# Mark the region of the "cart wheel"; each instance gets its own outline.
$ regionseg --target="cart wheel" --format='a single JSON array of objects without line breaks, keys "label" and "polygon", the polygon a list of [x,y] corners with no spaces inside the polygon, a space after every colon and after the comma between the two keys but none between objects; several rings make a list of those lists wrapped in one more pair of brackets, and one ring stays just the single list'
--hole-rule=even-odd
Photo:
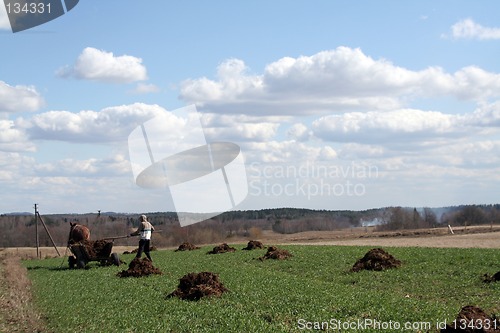
[{"label": "cart wheel", "polygon": [[117,266],[118,266],[122,263],[121,262],[117,253],[112,253],[111,256],[112,263]]},{"label": "cart wheel", "polygon": [[81,269],[86,267],[86,262],[83,260],[78,260],[77,263],[77,267]]},{"label": "cart wheel", "polygon": [[69,268],[72,269],[74,269],[77,262],[76,258],[73,256],[69,256],[71,257],[68,257]]}]

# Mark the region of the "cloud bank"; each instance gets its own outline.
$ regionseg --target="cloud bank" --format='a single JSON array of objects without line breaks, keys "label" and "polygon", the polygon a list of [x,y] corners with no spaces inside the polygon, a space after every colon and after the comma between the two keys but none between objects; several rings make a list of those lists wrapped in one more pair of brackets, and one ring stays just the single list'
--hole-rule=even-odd
[{"label": "cloud bank", "polygon": [[359,48],[339,47],[334,50],[323,51],[311,56],[302,56],[297,58],[285,57],[266,66],[262,74],[249,74],[249,70],[241,59],[228,59],[218,66],[216,79],[212,80],[205,77],[186,80],[182,83],[179,97],[189,103],[194,103],[203,111],[217,113],[239,113],[251,115],[301,115],[324,114],[335,112],[379,110],[392,110],[405,107],[410,101],[420,98],[453,97],[460,100],[485,101],[500,96],[500,75],[486,71],[476,66],[467,66],[453,73],[446,73],[441,67],[429,67],[420,71],[416,71],[397,66],[384,59],[376,60],[366,55]]}]

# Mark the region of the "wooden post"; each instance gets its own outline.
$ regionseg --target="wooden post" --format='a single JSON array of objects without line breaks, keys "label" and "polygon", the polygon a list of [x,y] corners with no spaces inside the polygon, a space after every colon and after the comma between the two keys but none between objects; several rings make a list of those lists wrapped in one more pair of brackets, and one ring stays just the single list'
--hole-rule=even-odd
[{"label": "wooden post", "polygon": [[36,236],[36,237],[37,258],[41,258],[41,254],[39,248],[39,242],[38,223],[39,219],[45,229],[58,255],[61,256],[49,231],[38,211],[38,204],[34,204],[35,210],[35,216]]},{"label": "wooden post", "polygon": [[40,255],[39,250],[39,241],[38,224],[38,216],[37,205],[35,202],[34,206],[35,212],[35,223],[36,241],[36,251],[37,259],[38,259]]},{"label": "wooden post", "polygon": [[58,250],[56,245],[47,227],[39,213],[37,213],[37,215],[45,229],[55,249],[59,257],[61,255]]}]

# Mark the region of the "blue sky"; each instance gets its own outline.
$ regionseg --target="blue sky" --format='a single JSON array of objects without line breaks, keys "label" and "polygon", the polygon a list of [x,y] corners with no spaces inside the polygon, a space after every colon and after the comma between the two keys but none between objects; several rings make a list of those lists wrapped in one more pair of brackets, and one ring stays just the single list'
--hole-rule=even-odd
[{"label": "blue sky", "polygon": [[500,181],[500,24],[497,13],[500,5],[495,1],[356,1],[185,1],[173,4],[165,1],[83,1],[65,15],[38,27],[12,34],[4,8],[0,7],[0,179],[0,213],[31,210],[33,203],[38,203],[43,213],[77,213],[101,211],[138,212],[173,210],[169,190],[144,190],[135,184],[126,139],[134,128],[159,114],[194,104],[200,113],[206,137],[212,141],[229,141],[240,145],[247,169],[248,196],[237,208],[298,207],[329,209],[364,209],[388,206],[437,206],[479,203],[497,203]]}]

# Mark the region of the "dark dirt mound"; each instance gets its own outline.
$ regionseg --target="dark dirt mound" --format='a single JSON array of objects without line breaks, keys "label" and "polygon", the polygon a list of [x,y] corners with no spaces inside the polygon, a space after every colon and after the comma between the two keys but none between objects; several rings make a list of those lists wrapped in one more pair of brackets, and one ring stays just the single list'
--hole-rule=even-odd
[{"label": "dark dirt mound", "polygon": [[242,249],[243,250],[250,250],[259,249],[263,249],[265,248],[263,244],[259,241],[250,240],[247,245],[248,246]]},{"label": "dark dirt mound", "polygon": [[289,251],[283,249],[279,249],[275,246],[270,246],[264,256],[257,258],[261,260],[271,259],[282,260],[286,259],[293,256],[292,255]]},{"label": "dark dirt mound", "polygon": [[351,271],[356,272],[363,270],[370,270],[381,271],[386,269],[395,268],[401,266],[401,261],[395,258],[384,250],[380,248],[375,248],[366,253],[364,257],[356,261],[351,270]]},{"label": "dark dirt mound", "polygon": [[73,245],[80,245],[84,246],[87,253],[90,257],[109,257],[110,254],[112,249],[113,243],[112,241],[102,240],[91,241],[89,240],[85,240],[75,244]]},{"label": "dark dirt mound", "polygon": [[[489,316],[481,309],[475,306],[470,306],[470,305],[462,308],[457,317],[455,323],[457,324],[448,324],[446,328],[441,330],[440,332],[448,333],[457,332],[462,332],[473,333],[477,332],[490,333],[500,333],[500,327],[494,327],[495,319]],[[490,323],[489,327],[486,326],[487,323]],[[496,319],[497,324],[499,319]]]},{"label": "dark dirt mound", "polygon": [[212,251],[207,252],[207,254],[216,254],[230,252],[235,252],[236,250],[235,248],[231,247],[226,243],[224,243],[214,247]]},{"label": "dark dirt mound", "polygon": [[175,251],[175,252],[180,251],[190,251],[198,249],[200,249],[200,247],[198,247],[193,244],[188,242],[185,242],[180,245],[179,246]]},{"label": "dark dirt mound", "polygon": [[496,282],[500,281],[500,271],[493,275],[485,274],[483,276],[483,282],[487,283]]},{"label": "dark dirt mound", "polygon": [[152,262],[146,258],[140,259],[135,257],[130,263],[128,269],[117,273],[117,276],[122,277],[137,277],[148,276],[154,274],[164,274],[158,268],[153,266]]},{"label": "dark dirt mound", "polygon": [[189,273],[181,278],[177,289],[166,297],[176,297],[187,300],[198,300],[203,297],[210,296],[220,296],[229,289],[224,287],[217,274],[209,272],[202,272],[198,273]]}]

